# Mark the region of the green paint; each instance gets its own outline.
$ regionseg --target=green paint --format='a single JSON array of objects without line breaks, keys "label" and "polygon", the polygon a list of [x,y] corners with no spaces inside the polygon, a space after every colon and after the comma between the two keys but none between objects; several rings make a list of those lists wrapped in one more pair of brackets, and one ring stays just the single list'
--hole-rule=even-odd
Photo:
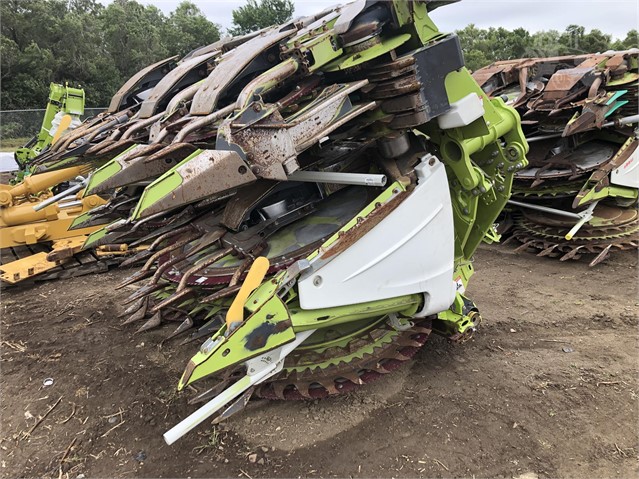
[{"label": "green paint", "polygon": [[412,37],[409,33],[384,39],[378,44],[364,51],[350,54],[345,57],[341,57],[326,65],[321,70],[329,72],[348,69],[374,59],[399,47],[405,43]]},{"label": "green paint", "polygon": [[172,193],[181,186],[183,179],[177,170],[200,154],[203,151],[198,149],[182,161],[165,173],[152,183],[146,187],[131,217],[135,220],[144,216],[144,211],[154,204]]},{"label": "green paint", "polygon": [[133,145],[119,155],[102,166],[92,173],[88,184],[83,195],[88,196],[92,190],[122,170],[122,166],[118,160],[123,155],[139,145]]},{"label": "green paint", "polygon": [[77,226],[91,219],[91,211],[88,211],[76,217],[72,222],[69,227],[69,229],[72,229]]},{"label": "green paint", "polygon": [[91,248],[94,244],[108,234],[105,226],[91,233],[87,238],[83,246],[82,245],[82,250],[86,250]]}]

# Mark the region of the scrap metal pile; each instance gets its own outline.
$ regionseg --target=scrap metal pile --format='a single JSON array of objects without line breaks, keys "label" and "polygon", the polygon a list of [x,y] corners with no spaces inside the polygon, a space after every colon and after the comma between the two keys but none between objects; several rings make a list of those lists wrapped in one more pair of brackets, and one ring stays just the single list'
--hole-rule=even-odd
[{"label": "scrap metal pile", "polygon": [[318,398],[351,390],[389,372],[414,355],[433,330],[459,342],[468,339],[480,321],[479,312],[463,292],[473,271],[471,257],[509,200],[514,174],[527,165],[527,147],[516,111],[499,98],[489,99],[466,70],[457,36],[439,32],[427,13],[452,1],[365,1],[335,8],[242,37],[225,39],[184,56],[155,63],[132,77],[114,97],[108,112],[72,131],[33,161],[40,172],[86,164],[93,168],[83,195],[100,195],[109,201],[74,220],[71,229],[110,222],[88,238],[83,248],[144,249],[125,262],[144,265],[117,287],[136,284],[141,287],[126,299],[125,323],[138,323],[139,331],[172,323],[170,337],[205,341],[187,366],[178,386],[180,390],[193,383],[207,385],[194,401],[210,401],[164,436],[170,444],[213,413],[221,420],[240,409],[253,394],[269,398]]},{"label": "scrap metal pile", "polygon": [[512,226],[512,237],[522,243],[520,250],[534,249],[539,256],[557,256],[563,261],[588,255],[591,267],[601,262],[613,251],[637,249],[639,242],[639,220],[636,206],[639,188],[639,143],[637,139],[639,75],[638,63],[639,49],[628,51],[550,58],[522,59],[498,62],[477,71],[472,75],[490,96],[505,96],[508,102],[520,112],[524,131],[530,145],[529,167],[516,173],[513,189],[512,215],[503,221],[501,232]]}]

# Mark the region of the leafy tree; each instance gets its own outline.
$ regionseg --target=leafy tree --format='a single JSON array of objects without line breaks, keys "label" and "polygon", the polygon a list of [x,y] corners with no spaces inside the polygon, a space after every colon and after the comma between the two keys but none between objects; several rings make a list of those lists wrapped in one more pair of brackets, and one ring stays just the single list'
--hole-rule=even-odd
[{"label": "leafy tree", "polygon": [[[50,81],[85,87],[88,106],[106,106],[115,91],[134,73],[153,62],[172,55],[185,53],[218,40],[221,28],[208,20],[192,0],[184,0],[171,14],[165,15],[156,7],[142,4],[134,0],[115,0],[105,6],[101,0],[0,0],[0,80],[2,84],[1,109],[41,108],[47,99]],[[638,30],[631,30],[625,38],[613,42],[611,36],[596,29],[589,31],[578,25],[570,25],[564,32],[550,31],[531,33],[521,27],[512,31],[502,28],[481,29],[472,24],[458,31],[468,67],[475,70],[497,60],[537,56],[553,56],[565,54],[603,51],[613,48],[619,50],[639,47]],[[249,0],[246,5],[233,11],[233,34],[242,34],[269,26],[286,22],[293,14],[293,0]]]},{"label": "leafy tree", "polygon": [[220,39],[220,26],[209,21],[195,4],[189,1],[183,1],[170,15],[166,23],[164,41],[166,44],[171,46],[171,53],[175,53],[183,55],[198,47],[212,43]]},{"label": "leafy tree", "polygon": [[616,50],[624,50],[628,49],[639,48],[639,32],[635,29],[629,31],[625,39],[623,40],[618,40],[613,43],[612,48]]},{"label": "leafy tree", "polygon": [[104,37],[107,44],[112,61],[123,77],[128,77],[147,65],[170,55],[169,51],[162,42],[162,29],[166,19],[159,9],[153,6],[144,6],[133,0],[116,0],[107,6],[100,16]]},{"label": "leafy tree", "polygon": [[233,10],[232,14],[234,27],[228,30],[231,35],[241,35],[264,28],[269,26],[281,24],[291,19],[294,11],[294,5],[292,0],[252,0],[248,0],[246,5]]},{"label": "leafy tree", "polygon": [[571,54],[590,53],[603,52],[609,49],[612,45],[612,37],[604,33],[597,29],[593,29],[587,34],[584,27],[576,25],[569,25],[566,29],[565,33],[560,37],[560,42],[565,48],[562,49],[564,54]]},{"label": "leafy tree", "polygon": [[561,42],[561,33],[556,30],[545,31],[537,32],[533,34],[525,56],[528,57],[550,57],[568,54],[564,46]]},{"label": "leafy tree", "polygon": [[64,12],[64,2],[37,0],[12,0],[0,2],[0,13],[2,20],[0,31],[2,35],[0,46],[2,77],[2,109],[20,108],[31,103],[30,98],[42,99],[40,104],[47,99],[50,81],[56,70],[56,60],[50,45],[60,38],[54,26],[63,15],[57,10],[61,7]]},{"label": "leafy tree", "polygon": [[624,47],[627,49],[635,48],[639,48],[639,32],[635,29],[629,31],[626,37],[623,42]]},{"label": "leafy tree", "polygon": [[524,57],[531,41],[531,36],[529,32],[523,28],[519,28],[513,31],[509,31],[503,28],[478,29],[473,23],[468,26],[457,32],[464,50],[465,58],[467,66],[472,70],[478,69],[497,59],[503,60]]}]

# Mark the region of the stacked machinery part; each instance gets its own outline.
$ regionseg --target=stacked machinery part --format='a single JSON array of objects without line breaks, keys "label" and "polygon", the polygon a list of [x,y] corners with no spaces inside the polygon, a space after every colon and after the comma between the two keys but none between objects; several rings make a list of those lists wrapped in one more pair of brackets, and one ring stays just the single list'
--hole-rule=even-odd
[{"label": "stacked machinery part", "polygon": [[[389,372],[414,355],[433,330],[459,342],[468,339],[480,321],[478,310],[463,293],[473,271],[471,257],[510,198],[513,176],[527,165],[527,147],[517,112],[500,98],[489,99],[466,70],[457,36],[439,32],[428,12],[451,1],[367,1],[332,8],[242,37],[224,39],[185,56],[152,65],[130,80],[114,98],[110,111],[75,130],[34,161],[41,172],[83,163],[97,168],[89,178],[84,195],[108,195],[108,202],[74,221],[72,230],[108,219],[109,225],[89,235],[85,249],[116,243],[149,246],[125,262],[144,264],[119,285],[141,284],[126,300],[125,323],[140,323],[139,331],[174,323],[170,338],[181,337],[184,343],[207,339],[187,366],[178,386],[203,385],[194,400],[208,403],[165,435],[169,444],[214,413],[219,421],[239,410],[252,395],[271,398],[317,398],[345,392]],[[160,79],[147,95],[136,94],[148,76]]]},{"label": "stacked machinery part", "polygon": [[512,228],[512,237],[523,244],[517,249],[536,251],[539,256],[554,256],[562,260],[577,259],[585,255],[593,267],[615,251],[637,249],[639,242],[639,220],[636,207],[639,189],[639,143],[637,139],[639,75],[638,62],[639,50],[552,58],[524,59],[499,62],[477,71],[473,75],[485,92],[494,97],[504,97],[522,116],[523,129],[530,144],[529,167],[515,174],[511,216],[504,219],[502,231]]},{"label": "stacked machinery part", "polygon": [[128,254],[144,247],[131,248],[122,243],[104,245],[90,252],[80,252],[89,234],[103,227],[110,219],[97,216],[79,227],[70,227],[96,207],[104,207],[106,200],[101,196],[84,194],[85,178],[96,166],[96,160],[84,163],[75,157],[58,162],[50,168],[43,168],[37,165],[62,147],[66,152],[69,139],[80,138],[85,140],[96,137],[108,130],[104,125],[115,124],[113,118],[129,117],[131,108],[140,103],[175,65],[174,57],[148,67],[137,73],[123,85],[113,98],[108,111],[81,123],[78,118],[84,113],[84,91],[52,83],[50,96],[40,132],[24,147],[17,150],[15,156],[21,168],[11,186],[0,184],[0,243],[2,261],[0,277],[3,283],[14,284],[39,275],[40,279],[66,277],[98,271],[104,271]]},{"label": "stacked machinery part", "polygon": [[[0,278],[4,283],[14,284],[49,271],[51,276],[55,270],[58,277],[64,267],[96,262],[96,258],[88,252],[82,253],[77,261],[72,260],[72,255],[79,254],[88,234],[94,232],[99,226],[86,227],[72,231],[68,230],[74,220],[79,216],[107,202],[97,195],[84,196],[80,195],[67,196],[63,201],[52,203],[52,187],[77,179],[89,171],[87,166],[79,166],[48,172],[43,174],[26,176],[24,180],[15,186],[0,185],[0,254],[2,261],[0,268]],[[94,265],[89,268],[82,268],[83,273],[95,271]]]}]

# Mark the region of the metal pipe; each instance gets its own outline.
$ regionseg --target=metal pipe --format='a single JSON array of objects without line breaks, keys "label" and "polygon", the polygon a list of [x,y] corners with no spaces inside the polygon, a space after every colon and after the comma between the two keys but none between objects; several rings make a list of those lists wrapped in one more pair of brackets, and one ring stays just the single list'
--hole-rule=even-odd
[{"label": "metal pipe", "polygon": [[86,142],[90,142],[98,135],[108,130],[113,127],[126,122],[130,119],[128,115],[122,115],[109,122],[101,127],[88,134],[83,138]]},{"label": "metal pipe", "polygon": [[582,216],[576,213],[570,212],[565,211],[539,205],[535,205],[521,202],[513,200],[508,200],[509,204],[544,212],[552,214],[560,215],[580,220],[582,219]]},{"label": "metal pipe", "polygon": [[79,206],[83,204],[81,200],[75,200],[66,202],[62,203],[58,203],[60,204],[58,205],[60,209],[67,208],[69,208]]},{"label": "metal pipe", "polygon": [[75,179],[81,182],[76,185],[71,187],[64,191],[48,199],[43,201],[37,205],[33,206],[33,210],[37,212],[58,201],[71,195],[76,193],[86,187],[87,180],[80,176]]},{"label": "metal pipe", "polygon": [[285,61],[277,65],[263,73],[248,83],[239,94],[235,104],[238,109],[243,109],[249,104],[255,94],[262,94],[272,89],[279,83],[296,73],[299,68],[299,63],[295,58],[290,58]]},{"label": "metal pipe", "polygon": [[181,143],[188,134],[210,123],[212,123],[225,116],[233,112],[236,104],[231,104],[210,114],[192,121],[186,125],[177,133],[172,142],[173,143]]},{"label": "metal pipe", "polygon": [[[50,151],[53,152],[62,151],[68,148],[70,144],[82,137],[91,133],[95,130],[100,128],[107,124],[111,125],[113,121],[108,118],[116,118],[116,125],[118,117],[114,114],[112,115],[106,115],[100,119],[101,121],[89,127],[82,129],[82,126],[79,127],[71,131],[53,146],[52,144]],[[124,110],[124,114],[128,117],[128,110]]]},{"label": "metal pipe", "polygon": [[287,177],[289,181],[324,183],[341,184],[348,185],[369,186],[382,187],[386,185],[387,179],[386,175],[378,174],[347,173],[337,172],[298,171],[297,171]]},{"label": "metal pipe", "polygon": [[173,113],[182,101],[186,102],[192,99],[195,94],[199,89],[204,80],[201,80],[186,88],[177,94],[170,100],[164,113],[168,114],[167,116]]},{"label": "metal pipe", "polygon": [[600,200],[597,200],[590,205],[586,210],[581,212],[579,215],[581,218],[576,225],[574,225],[572,229],[565,235],[565,239],[569,241],[573,239],[574,235],[579,231],[584,224],[592,219],[594,210]]},{"label": "metal pipe", "polygon": [[538,136],[536,137],[526,138],[526,141],[529,143],[546,140],[546,139],[550,139],[562,137],[562,133],[556,133],[558,134],[553,134]]},{"label": "metal pipe", "polygon": [[129,138],[132,134],[141,129],[153,123],[161,118],[164,113],[165,112],[161,112],[151,117],[143,120],[140,120],[136,123],[131,126],[122,136],[121,140],[125,140]]},{"label": "metal pipe", "polygon": [[603,125],[603,127],[620,126],[621,126],[634,123],[639,123],[639,113],[638,115],[628,116],[630,117],[625,117],[615,121],[608,122]]}]

